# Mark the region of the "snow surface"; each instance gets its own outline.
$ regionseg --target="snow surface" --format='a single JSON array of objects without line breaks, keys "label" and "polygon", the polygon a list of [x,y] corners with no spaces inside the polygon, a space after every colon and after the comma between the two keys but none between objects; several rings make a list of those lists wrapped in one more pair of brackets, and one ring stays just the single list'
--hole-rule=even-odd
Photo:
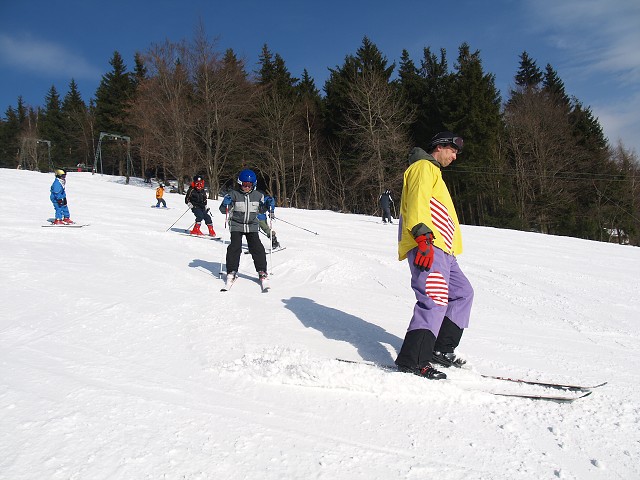
[{"label": "snow surface", "polygon": [[[406,263],[396,261],[396,229],[368,216],[278,208],[274,228],[285,249],[270,258],[271,293],[261,294],[250,255],[242,255],[240,277],[230,292],[220,292],[223,281],[217,277],[226,247],[220,242],[187,237],[169,229],[185,210],[182,196],[166,193],[169,210],[155,209],[155,187],[134,179],[126,186],[122,178],[71,172],[66,181],[72,220],[91,225],[81,228],[40,228],[54,213],[48,197],[53,175],[0,169],[0,296],[0,479],[30,479],[636,479],[640,478],[640,248],[498,229],[463,226],[465,249],[458,261],[476,289],[472,321],[458,351],[473,365],[472,371],[449,371],[450,380],[436,382],[372,367],[338,362],[335,358],[393,363],[415,304]],[[610,382],[571,404],[494,396],[485,390],[540,391],[536,388],[480,380],[477,372],[588,384]],[[217,233],[227,235],[217,201],[210,201]],[[173,228],[188,228],[193,217],[188,211]]]}]

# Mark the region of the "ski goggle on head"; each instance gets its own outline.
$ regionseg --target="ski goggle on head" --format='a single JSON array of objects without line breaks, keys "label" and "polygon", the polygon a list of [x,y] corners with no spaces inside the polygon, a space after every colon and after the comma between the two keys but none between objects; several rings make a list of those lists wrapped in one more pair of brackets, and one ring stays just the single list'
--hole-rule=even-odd
[{"label": "ski goggle on head", "polygon": [[243,188],[253,188],[254,185],[253,182],[241,182],[242,189]]},{"label": "ski goggle on head", "polygon": [[453,136],[455,137],[444,138],[440,138],[432,141],[432,146],[439,145],[446,145],[444,146],[450,145],[456,149],[457,153],[461,153],[463,149],[464,142],[462,137]]}]

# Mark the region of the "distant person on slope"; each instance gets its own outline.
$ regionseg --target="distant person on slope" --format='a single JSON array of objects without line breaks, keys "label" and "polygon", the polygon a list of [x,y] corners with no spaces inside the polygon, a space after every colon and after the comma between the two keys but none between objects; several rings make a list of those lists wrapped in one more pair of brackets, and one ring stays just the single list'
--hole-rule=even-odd
[{"label": "distant person on slope", "polygon": [[257,217],[261,208],[266,205],[264,194],[256,189],[257,183],[257,178],[253,170],[245,169],[240,172],[237,178],[237,188],[229,192],[224,198],[219,208],[220,212],[228,214],[229,221],[230,241],[226,255],[227,281],[233,281],[237,275],[242,249],[242,236],[246,237],[248,248],[261,281],[267,279],[267,261],[264,247],[259,237],[259,221]]},{"label": "distant person on slope", "polygon": [[161,203],[164,208],[167,208],[166,202],[163,198],[164,190],[164,186],[161,182],[156,190],[156,197],[157,203],[155,207],[160,209]]},{"label": "distant person on slope", "polygon": [[379,204],[381,208],[382,214],[382,221],[384,225],[388,222],[393,225],[392,217],[390,212],[390,208],[392,204],[394,204],[393,200],[391,196],[391,192],[388,188],[379,198]]},{"label": "distant person on slope", "polygon": [[410,165],[405,172],[400,210],[398,255],[400,260],[408,259],[411,275],[411,283],[417,302],[400,352],[395,362],[399,370],[432,379],[446,379],[446,374],[435,369],[430,362],[435,362],[445,367],[454,366],[460,367],[467,362],[455,355],[454,350],[458,346],[464,329],[468,326],[474,293],[471,284],[459,267],[456,258],[462,251],[462,239],[457,215],[448,189],[442,178],[441,169],[450,165],[462,150],[463,139],[448,131],[435,134],[426,151],[414,147],[409,157]]},{"label": "distant person on slope", "polygon": [[272,249],[276,249],[280,247],[279,243],[276,236],[276,232],[270,228],[267,222],[267,211],[270,218],[273,219],[275,210],[275,199],[270,196],[264,196],[264,202],[261,207],[257,216],[259,223],[260,228],[271,240],[272,245]]},{"label": "distant person on slope", "polygon": [[65,188],[66,180],[66,172],[61,169],[57,169],[54,171],[55,177],[50,189],[50,199],[53,204],[55,211],[55,217],[53,225],[71,224],[75,223],[70,218]]},{"label": "distant person on slope", "polygon": [[208,228],[209,234],[211,236],[215,236],[215,232],[213,228],[213,222],[207,206],[207,193],[204,189],[205,183],[203,177],[199,175],[196,175],[186,193],[185,198],[185,202],[191,209],[195,216],[195,223],[192,230],[189,233],[193,235],[203,235],[200,229],[200,222],[204,221]]}]

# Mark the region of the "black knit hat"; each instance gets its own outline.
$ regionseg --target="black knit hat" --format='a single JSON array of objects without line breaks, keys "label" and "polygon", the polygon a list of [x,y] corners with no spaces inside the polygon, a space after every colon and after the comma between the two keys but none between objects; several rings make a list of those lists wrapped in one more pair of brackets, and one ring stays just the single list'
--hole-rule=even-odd
[{"label": "black knit hat", "polygon": [[444,131],[436,134],[431,140],[427,148],[428,152],[433,152],[433,151],[437,145],[450,145],[457,149],[458,154],[462,152],[463,145],[463,141],[462,137],[460,137],[449,131]]}]

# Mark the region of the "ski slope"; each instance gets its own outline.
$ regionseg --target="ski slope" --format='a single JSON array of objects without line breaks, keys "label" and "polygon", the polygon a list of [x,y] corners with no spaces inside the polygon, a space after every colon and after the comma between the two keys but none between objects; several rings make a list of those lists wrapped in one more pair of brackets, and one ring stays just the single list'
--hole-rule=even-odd
[{"label": "ski slope", "polygon": [[[365,479],[640,479],[640,248],[500,229],[463,226],[465,251],[458,261],[476,289],[472,320],[459,349],[473,370],[450,372],[450,380],[438,382],[334,360],[340,358],[390,364],[400,347],[415,301],[410,288],[408,266],[396,260],[396,229],[370,216],[278,208],[273,226],[286,249],[270,256],[271,292],[262,294],[250,255],[241,255],[240,276],[230,292],[222,292],[219,274],[226,247],[220,242],[191,238],[168,229],[186,209],[181,195],[166,193],[167,209],[155,209],[155,187],[139,180],[72,172],[66,178],[71,219],[91,225],[81,228],[40,228],[54,213],[48,197],[53,174],[0,169],[0,223],[0,479]],[[587,397],[566,404],[495,396],[488,391],[541,391],[545,389],[479,379],[478,372],[542,380],[589,384],[610,382]],[[217,201],[210,200],[216,233],[228,239]],[[173,229],[189,228],[194,216],[187,211]]]}]

